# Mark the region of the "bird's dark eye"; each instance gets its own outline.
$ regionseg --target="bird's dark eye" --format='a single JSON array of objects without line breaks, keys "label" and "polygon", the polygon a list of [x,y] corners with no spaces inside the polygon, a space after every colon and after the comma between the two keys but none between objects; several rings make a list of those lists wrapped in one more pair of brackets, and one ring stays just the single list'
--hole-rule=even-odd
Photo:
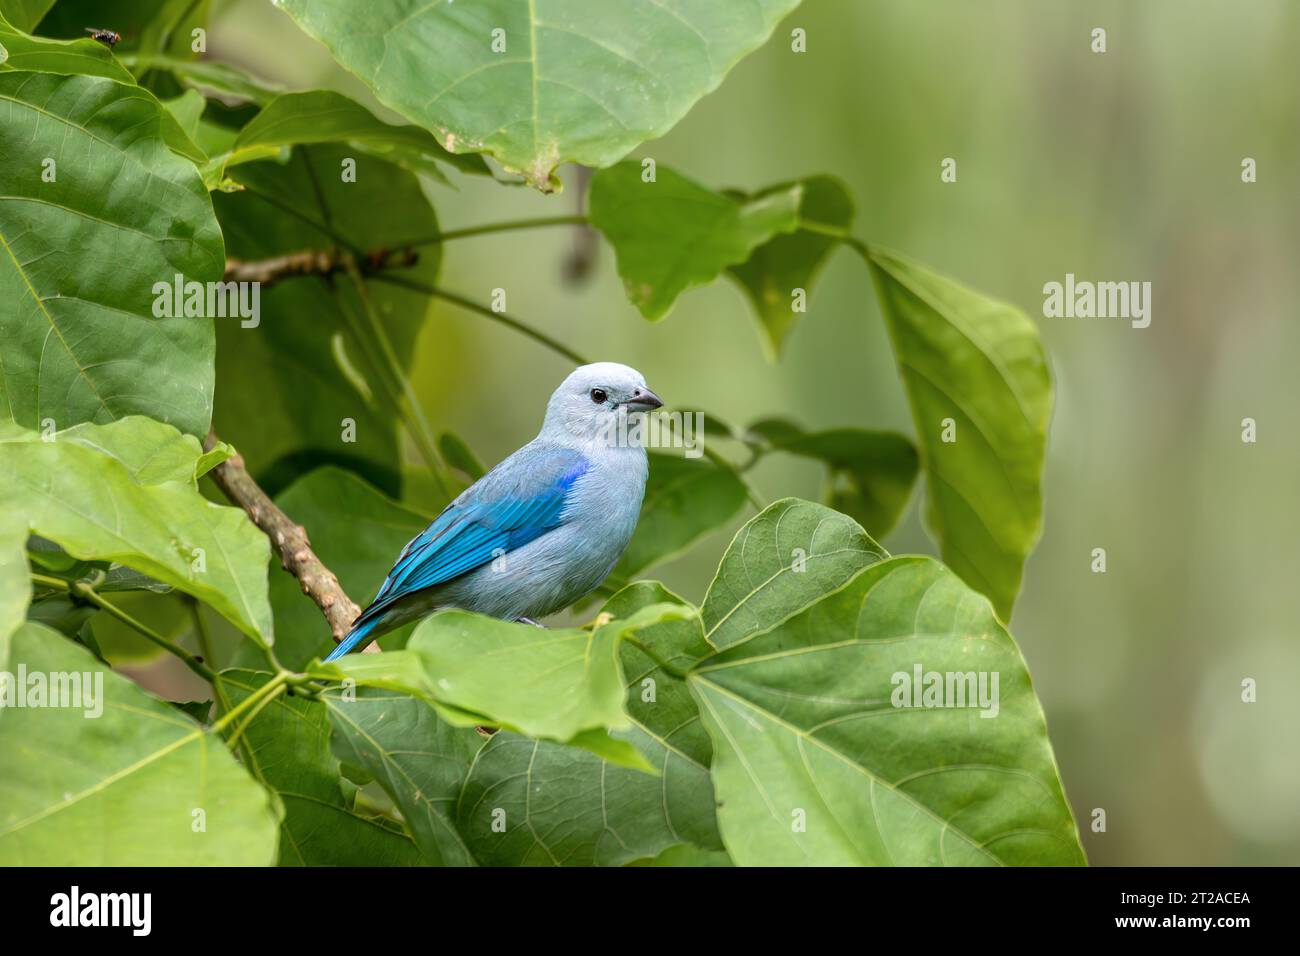
[{"label": "bird's dark eye", "polygon": [[593,388],[590,392],[590,396],[593,402],[597,404],[602,404],[606,402],[608,396],[606,392],[599,388]]}]

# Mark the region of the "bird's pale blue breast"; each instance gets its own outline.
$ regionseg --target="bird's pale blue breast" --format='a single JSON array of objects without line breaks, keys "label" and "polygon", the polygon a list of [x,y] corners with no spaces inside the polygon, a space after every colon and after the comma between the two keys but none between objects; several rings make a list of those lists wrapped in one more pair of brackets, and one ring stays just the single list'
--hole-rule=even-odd
[{"label": "bird's pale blue breast", "polygon": [[377,617],[406,595],[453,579],[491,561],[496,555],[516,550],[562,524],[573,484],[587,471],[591,463],[577,450],[533,443],[503,461],[444,510],[428,528],[407,545],[370,606],[356,624]]}]

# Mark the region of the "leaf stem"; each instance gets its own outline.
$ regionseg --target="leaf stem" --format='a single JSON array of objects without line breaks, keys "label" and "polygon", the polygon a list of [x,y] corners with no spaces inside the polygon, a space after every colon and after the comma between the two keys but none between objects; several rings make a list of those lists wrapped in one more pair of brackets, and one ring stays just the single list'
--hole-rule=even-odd
[{"label": "leaf stem", "polygon": [[866,242],[841,229],[806,220],[801,219],[798,226],[800,230],[814,233],[838,240],[851,248],[861,256],[863,260],[869,262],[870,258],[870,248]]},{"label": "leaf stem", "polygon": [[462,308],[498,322],[530,338],[579,365],[590,364],[590,360],[547,335],[518,320],[451,291],[392,273],[376,273],[371,278],[376,281],[399,286],[450,302]]},{"label": "leaf stem", "polygon": [[188,595],[185,600],[189,606],[193,628],[204,661],[213,661],[210,639],[207,628],[202,619],[201,611],[198,600]]},{"label": "leaf stem", "polygon": [[443,231],[414,240],[398,244],[405,246],[416,246],[441,243],[451,240],[502,232],[563,225],[589,225],[589,218],[584,215],[563,215],[528,219],[519,219]]},{"label": "leaf stem", "polygon": [[93,605],[135,630],[148,640],[177,657],[193,672],[211,684],[216,678],[215,672],[179,646],[168,640],[103,597],[88,584],[78,581],[70,581],[33,572],[30,576],[33,582],[52,589],[61,590]]},{"label": "leaf stem", "polygon": [[[265,699],[276,695],[284,688],[292,675],[288,671],[280,670],[268,682],[254,691],[245,699],[222,715],[212,726],[212,731],[219,734],[232,722],[239,716],[251,707],[256,707],[260,710],[259,703]],[[239,729],[241,731],[245,725],[241,725]]]}]

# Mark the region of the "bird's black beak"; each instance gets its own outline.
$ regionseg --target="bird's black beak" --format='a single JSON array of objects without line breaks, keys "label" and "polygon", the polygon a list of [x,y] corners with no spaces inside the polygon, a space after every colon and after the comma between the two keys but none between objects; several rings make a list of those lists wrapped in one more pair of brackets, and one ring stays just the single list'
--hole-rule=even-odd
[{"label": "bird's black beak", "polygon": [[662,407],[664,403],[653,391],[644,387],[638,387],[632,393],[629,399],[621,403],[629,412],[648,411]]}]

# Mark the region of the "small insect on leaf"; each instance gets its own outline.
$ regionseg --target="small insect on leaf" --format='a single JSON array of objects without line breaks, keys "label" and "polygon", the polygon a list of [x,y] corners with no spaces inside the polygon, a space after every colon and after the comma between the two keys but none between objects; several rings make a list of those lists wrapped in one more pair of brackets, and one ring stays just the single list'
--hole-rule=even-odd
[{"label": "small insect on leaf", "polygon": [[103,29],[87,27],[86,31],[93,39],[105,45],[110,49],[114,48],[121,40],[120,34],[114,31]]}]

